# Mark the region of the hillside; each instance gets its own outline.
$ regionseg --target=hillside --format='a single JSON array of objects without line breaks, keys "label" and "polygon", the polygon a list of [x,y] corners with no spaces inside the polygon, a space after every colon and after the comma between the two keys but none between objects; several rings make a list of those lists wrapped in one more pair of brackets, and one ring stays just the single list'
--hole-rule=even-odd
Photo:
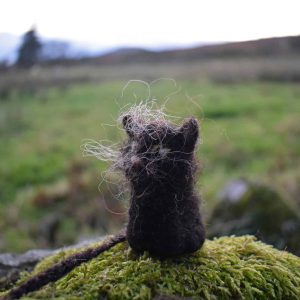
[{"label": "hillside", "polygon": [[179,62],[215,58],[254,57],[271,56],[287,56],[300,54],[300,36],[290,36],[288,37],[282,37],[240,42],[210,45],[184,49],[163,51],[151,51],[143,49],[122,49],[91,59],[93,62],[101,64],[118,64],[134,62],[137,63],[142,63]]}]

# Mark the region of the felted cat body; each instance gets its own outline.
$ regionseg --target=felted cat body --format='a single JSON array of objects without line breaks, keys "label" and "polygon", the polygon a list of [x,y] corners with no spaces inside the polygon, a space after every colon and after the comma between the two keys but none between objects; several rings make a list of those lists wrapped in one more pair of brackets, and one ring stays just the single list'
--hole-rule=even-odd
[{"label": "felted cat body", "polygon": [[131,196],[129,214],[129,221],[127,227],[127,238],[130,246],[138,253],[148,251],[151,255],[162,258],[194,252],[201,247],[205,239],[205,232],[199,209],[199,198],[194,190],[195,181],[194,177],[197,167],[194,151],[198,135],[198,122],[193,118],[187,120],[182,127],[178,128],[166,123],[135,124],[133,119],[129,116],[124,116],[123,123],[129,137],[128,143],[122,148],[123,168],[131,186]]},{"label": "felted cat body", "polygon": [[160,118],[154,122],[148,122],[137,114],[135,116],[125,115],[122,119],[123,125],[129,137],[128,141],[122,148],[116,165],[125,175],[131,186],[131,194],[128,224],[126,228],[97,247],[89,248],[74,254],[30,278],[11,290],[0,299],[18,299],[27,293],[35,291],[48,283],[57,281],[76,267],[106,251],[115,245],[126,240],[135,252],[139,254],[147,251],[153,256],[160,258],[165,258],[194,252],[203,245],[205,238],[205,232],[199,209],[199,198],[194,190],[194,177],[197,167],[194,151],[198,136],[198,123],[194,118],[188,119],[179,129]]}]

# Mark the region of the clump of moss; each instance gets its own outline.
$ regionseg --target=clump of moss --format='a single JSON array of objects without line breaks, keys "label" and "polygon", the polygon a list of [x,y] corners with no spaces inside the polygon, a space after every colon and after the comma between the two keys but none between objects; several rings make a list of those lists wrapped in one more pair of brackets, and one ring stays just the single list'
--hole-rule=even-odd
[{"label": "clump of moss", "polygon": [[298,209],[294,204],[283,197],[279,192],[268,186],[263,184],[242,179],[231,182],[224,187],[220,201],[214,209],[209,219],[208,237],[215,237],[236,235],[238,236],[247,234],[256,236],[265,243],[273,245],[280,250],[285,249],[294,254],[300,257],[300,215]]},{"label": "clump of moss", "polygon": [[[126,243],[119,244],[91,261],[80,266],[58,281],[47,286],[38,292],[32,293],[22,299],[146,299],[151,299],[157,295],[175,295],[197,299],[300,299],[300,259],[290,253],[277,250],[270,246],[256,240],[251,236],[243,236],[241,237],[223,237],[211,241],[207,240],[202,249],[193,254],[180,257],[175,259],[157,260],[150,257],[146,254],[138,257],[130,249]],[[43,260],[34,270],[34,274],[43,270],[78,250],[69,250]]]}]

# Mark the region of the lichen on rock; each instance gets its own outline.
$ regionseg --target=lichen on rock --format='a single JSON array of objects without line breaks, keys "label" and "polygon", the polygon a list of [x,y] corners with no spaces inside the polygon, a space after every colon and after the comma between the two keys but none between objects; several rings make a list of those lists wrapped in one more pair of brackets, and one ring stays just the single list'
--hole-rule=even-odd
[{"label": "lichen on rock", "polygon": [[[207,240],[202,248],[193,254],[171,259],[161,260],[151,258],[148,254],[136,256],[126,242],[119,244],[96,258],[78,267],[57,282],[48,285],[39,291],[28,295],[21,299],[142,299],[151,299],[160,295],[169,296],[173,295],[195,299],[300,299],[300,259],[290,253],[278,250],[255,239],[251,236],[243,236],[241,237],[224,237],[213,240]],[[45,269],[78,250],[68,250],[45,259],[36,266],[31,276]]]},{"label": "lichen on rock", "polygon": [[208,238],[235,235],[239,236],[247,234],[254,235],[265,243],[271,244],[280,250],[284,249],[297,255],[300,256],[300,215],[296,205],[284,198],[279,192],[268,186],[258,183],[240,179],[231,182],[225,186],[220,196],[220,201],[214,209],[208,221],[209,225],[208,232]]}]

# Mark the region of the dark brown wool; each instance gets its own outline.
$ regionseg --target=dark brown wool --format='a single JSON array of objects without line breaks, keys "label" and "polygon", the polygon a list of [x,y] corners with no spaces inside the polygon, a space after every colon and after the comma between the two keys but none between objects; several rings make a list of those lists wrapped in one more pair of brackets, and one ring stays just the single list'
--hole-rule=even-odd
[{"label": "dark brown wool", "polygon": [[132,249],[138,254],[148,251],[150,255],[160,258],[165,258],[194,252],[203,245],[205,238],[205,232],[199,209],[199,198],[194,189],[195,179],[194,175],[197,169],[197,165],[194,152],[199,133],[197,120],[193,118],[186,120],[182,126],[178,128],[164,121],[147,122],[142,119],[137,119],[129,114],[122,117],[123,125],[128,135],[128,140],[122,148],[120,158],[115,164],[125,175],[130,184],[131,190],[131,196],[129,214],[129,221],[127,227],[118,234],[96,248],[88,249],[75,254],[26,281],[18,287],[13,289],[1,299],[17,299],[30,292],[36,291],[46,284],[56,281],[81,264],[88,261],[117,244],[127,239]]},{"label": "dark brown wool", "polygon": [[129,213],[129,222],[127,226],[127,237],[129,245],[138,253],[148,251],[150,255],[162,258],[170,257],[194,252],[201,247],[205,239],[205,232],[199,209],[199,198],[194,190],[195,180],[194,175],[197,168],[194,151],[199,134],[198,124],[195,118],[188,119],[181,127],[177,128],[166,122],[155,122],[147,124],[136,123],[129,115],[124,115],[123,120],[123,125],[127,132],[129,140],[122,150],[123,163],[122,167],[131,186],[131,199]]}]

